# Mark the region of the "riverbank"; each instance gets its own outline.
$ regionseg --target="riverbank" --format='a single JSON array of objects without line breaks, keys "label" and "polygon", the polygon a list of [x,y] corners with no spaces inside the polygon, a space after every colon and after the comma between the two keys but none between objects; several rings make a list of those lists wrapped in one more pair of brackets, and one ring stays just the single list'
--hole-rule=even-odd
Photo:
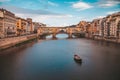
[{"label": "riverbank", "polygon": [[92,37],[94,36],[90,37],[85,37],[87,38],[95,40],[103,41],[115,43],[120,44],[120,39],[110,39],[97,36]]},{"label": "riverbank", "polygon": [[16,45],[22,43],[26,42],[33,39],[37,38],[37,35],[36,34],[32,34],[30,35],[23,36],[15,37],[8,38],[2,39],[0,39],[0,50],[3,50]]}]

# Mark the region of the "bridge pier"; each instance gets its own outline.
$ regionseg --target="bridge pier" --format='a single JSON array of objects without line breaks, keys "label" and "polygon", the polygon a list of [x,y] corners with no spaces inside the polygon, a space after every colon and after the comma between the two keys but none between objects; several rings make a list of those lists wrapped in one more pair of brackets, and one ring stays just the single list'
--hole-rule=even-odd
[{"label": "bridge pier", "polygon": [[57,39],[55,32],[52,36],[53,39]]},{"label": "bridge pier", "polygon": [[69,33],[68,38],[72,38],[72,34],[70,34]]},{"label": "bridge pier", "polygon": [[46,36],[45,35],[41,35],[40,34],[39,39],[46,39]]}]

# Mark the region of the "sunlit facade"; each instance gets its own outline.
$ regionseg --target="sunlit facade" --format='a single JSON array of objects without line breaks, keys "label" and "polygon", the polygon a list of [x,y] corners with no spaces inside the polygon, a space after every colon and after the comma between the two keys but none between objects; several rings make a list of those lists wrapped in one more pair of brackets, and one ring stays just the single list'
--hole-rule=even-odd
[{"label": "sunlit facade", "polygon": [[25,35],[26,33],[27,25],[27,21],[25,19],[18,17],[16,17],[16,21],[17,33],[18,37],[20,35]]},{"label": "sunlit facade", "polygon": [[0,30],[2,31],[0,31],[3,35],[3,37],[7,37],[16,36],[16,21],[15,14],[11,12],[4,9],[0,9],[0,11],[1,15],[0,13],[1,17],[0,21],[1,23],[1,29]]}]

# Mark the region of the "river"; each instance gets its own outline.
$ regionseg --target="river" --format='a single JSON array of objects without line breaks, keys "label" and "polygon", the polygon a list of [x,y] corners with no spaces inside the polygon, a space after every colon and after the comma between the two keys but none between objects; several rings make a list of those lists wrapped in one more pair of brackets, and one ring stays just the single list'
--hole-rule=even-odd
[{"label": "river", "polygon": [[[120,80],[120,45],[118,44],[110,43],[106,42],[96,41],[88,39],[81,38],[79,39],[62,39],[60,36],[60,39],[56,40],[49,39],[45,40],[37,40],[24,45],[17,46],[0,52],[0,80]],[[73,58],[74,53],[75,54],[79,54],[82,59],[83,62],[80,64],[75,62]]]}]

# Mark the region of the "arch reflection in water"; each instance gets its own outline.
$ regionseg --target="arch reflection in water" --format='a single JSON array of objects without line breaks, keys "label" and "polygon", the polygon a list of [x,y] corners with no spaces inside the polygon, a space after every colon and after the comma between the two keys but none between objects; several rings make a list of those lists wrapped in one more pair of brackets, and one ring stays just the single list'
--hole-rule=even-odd
[{"label": "arch reflection in water", "polygon": [[[69,37],[68,36],[67,34],[58,34],[57,33],[56,38],[60,39],[64,39]],[[46,36],[46,39],[52,39],[52,35],[48,35],[50,36]]]}]

